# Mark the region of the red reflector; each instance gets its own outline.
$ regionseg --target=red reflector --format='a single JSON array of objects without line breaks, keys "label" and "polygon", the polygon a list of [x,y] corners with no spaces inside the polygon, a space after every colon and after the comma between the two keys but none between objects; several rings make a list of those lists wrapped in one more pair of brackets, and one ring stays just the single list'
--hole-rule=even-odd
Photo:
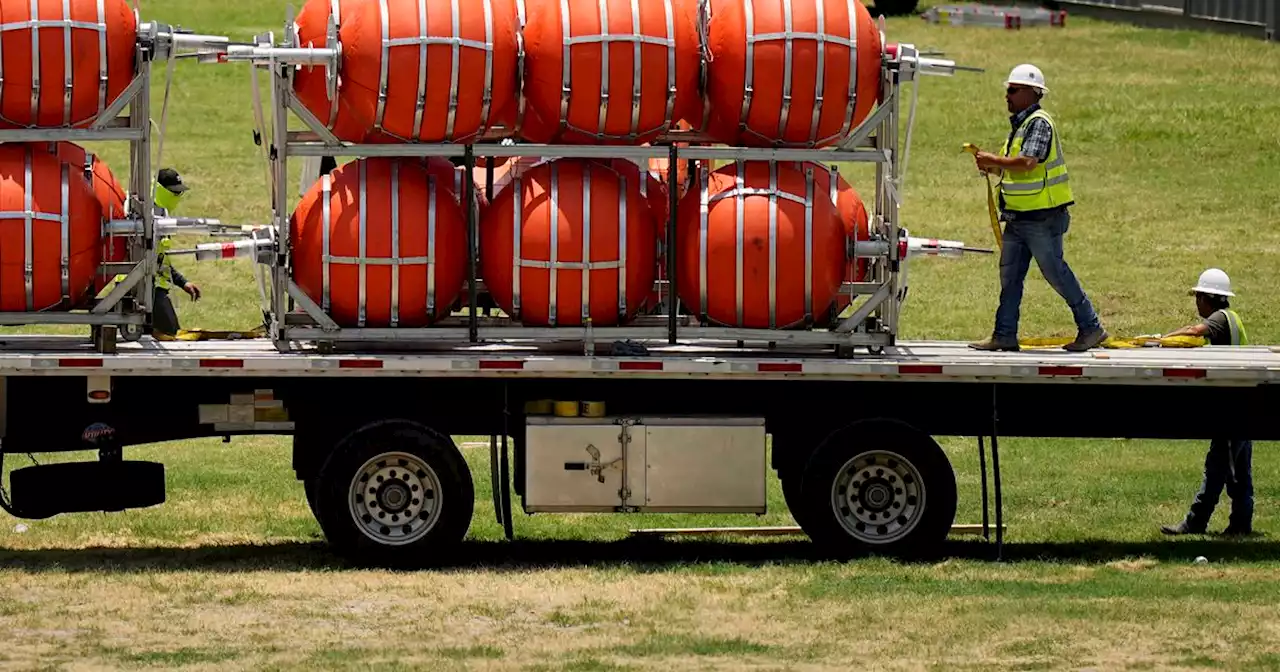
[{"label": "red reflector", "polygon": [[105,400],[110,398],[110,392],[105,390],[95,390],[88,393],[89,399],[100,400]]},{"label": "red reflector", "polygon": [[372,359],[344,359],[339,361],[339,368],[364,369],[379,369],[383,368],[383,364],[382,360]]},{"label": "red reflector", "polygon": [[760,362],[757,366],[757,370],[762,373],[775,372],[793,372],[798,373],[802,371],[802,364],[796,363]]},{"label": "red reflector", "polygon": [[1207,373],[1205,369],[1167,368],[1163,370],[1163,376],[1171,378],[1202,378],[1206,377]]},{"label": "red reflector", "polygon": [[941,365],[899,365],[898,369],[900,374],[943,374],[943,369]]},{"label": "red reflector", "polygon": [[58,360],[59,367],[73,367],[91,368],[103,366],[103,359],[99,358],[63,358]]},{"label": "red reflector", "polygon": [[1083,371],[1082,367],[1061,366],[1041,366],[1038,370],[1039,375],[1044,376],[1083,376]]},{"label": "red reflector", "polygon": [[518,370],[524,368],[524,362],[520,360],[481,360],[479,363],[479,369],[502,370]]},{"label": "red reflector", "polygon": [[623,361],[618,364],[619,370],[648,371],[661,371],[664,367],[663,362],[659,361]]},{"label": "red reflector", "polygon": [[243,368],[243,360],[239,359],[200,359],[198,365],[202,368]]}]

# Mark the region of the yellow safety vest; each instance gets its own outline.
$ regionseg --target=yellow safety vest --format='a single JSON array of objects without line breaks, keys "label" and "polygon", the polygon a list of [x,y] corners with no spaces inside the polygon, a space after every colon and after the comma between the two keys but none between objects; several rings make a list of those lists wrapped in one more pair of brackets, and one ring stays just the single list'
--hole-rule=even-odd
[{"label": "yellow safety vest", "polygon": [[1241,319],[1235,311],[1230,309],[1221,309],[1227,319],[1231,340],[1231,345],[1238,346],[1243,346],[1248,345],[1248,336]]},{"label": "yellow safety vest", "polygon": [[159,242],[157,249],[157,254],[156,258],[157,264],[154,284],[157,289],[168,290],[172,289],[171,275],[172,263],[165,252],[171,248],[172,244],[170,240],[166,239]]},{"label": "yellow safety vest", "polygon": [[1027,117],[1013,135],[1010,141],[1006,141],[1003,151],[1004,157],[1019,156],[1028,126],[1032,120],[1038,118],[1045,120],[1053,130],[1048,157],[1028,171],[1004,170],[1000,186],[1005,208],[1010,211],[1027,211],[1047,209],[1070,203],[1074,200],[1057,130],[1052,119],[1048,113],[1041,109]]}]

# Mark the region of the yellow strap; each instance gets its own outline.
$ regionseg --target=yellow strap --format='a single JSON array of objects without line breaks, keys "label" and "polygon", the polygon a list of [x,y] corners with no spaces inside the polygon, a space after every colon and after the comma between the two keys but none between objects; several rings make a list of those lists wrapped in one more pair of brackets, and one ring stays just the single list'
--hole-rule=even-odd
[{"label": "yellow strap", "polygon": [[[1120,338],[1109,336],[1100,346],[1109,349],[1122,349],[1148,347],[1186,348],[1201,347],[1207,344],[1206,338],[1191,336],[1177,336],[1164,338],[1157,336],[1140,336],[1128,338]],[[1020,347],[1026,349],[1044,349],[1059,348],[1075,340],[1071,338],[1029,338],[1019,340]]]},{"label": "yellow strap", "polygon": [[248,331],[224,331],[206,330],[197,328],[191,329],[180,329],[176,335],[158,333],[154,334],[155,340],[166,341],[178,340],[183,341],[241,340],[263,338],[267,336],[265,325]]},{"label": "yellow strap", "polygon": [[[987,191],[987,201],[990,223],[994,238],[998,249],[1002,250],[1002,233],[999,222],[993,188],[990,178],[990,173],[983,171],[983,174],[986,181]],[[979,151],[977,146],[971,143],[964,143],[963,150],[974,155]]]}]

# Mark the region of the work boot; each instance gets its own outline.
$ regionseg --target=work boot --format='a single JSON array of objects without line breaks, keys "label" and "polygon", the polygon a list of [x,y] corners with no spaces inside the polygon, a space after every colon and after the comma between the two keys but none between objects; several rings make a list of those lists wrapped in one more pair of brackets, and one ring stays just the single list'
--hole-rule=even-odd
[{"label": "work boot", "polygon": [[976,350],[985,351],[1004,351],[1017,352],[1021,348],[1016,340],[992,337],[982,341],[969,343],[969,347]]},{"label": "work boot", "polygon": [[1244,528],[1228,525],[1228,527],[1223,530],[1221,534],[1223,536],[1235,536],[1239,537],[1246,536],[1250,536],[1254,533],[1251,528]]},{"label": "work boot", "polygon": [[1064,350],[1072,352],[1083,352],[1098,346],[1108,338],[1107,332],[1103,328],[1100,327],[1088,333],[1079,333],[1074,341],[1064,346]]},{"label": "work boot", "polygon": [[1166,525],[1161,527],[1161,530],[1164,534],[1169,535],[1204,534],[1206,530],[1196,530],[1189,527],[1184,520],[1176,525]]}]

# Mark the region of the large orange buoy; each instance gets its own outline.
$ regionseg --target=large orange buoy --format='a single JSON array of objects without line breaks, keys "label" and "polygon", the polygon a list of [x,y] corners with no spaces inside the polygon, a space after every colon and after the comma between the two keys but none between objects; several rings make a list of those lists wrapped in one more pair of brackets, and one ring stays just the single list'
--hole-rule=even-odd
[{"label": "large orange buoy", "polygon": [[617,144],[642,144],[673,128],[679,119],[700,113],[702,103],[698,91],[700,60],[695,18],[687,0],[538,0],[527,5],[527,23],[523,32],[525,50],[523,92],[527,106],[518,132],[529,142]]},{"label": "large orange buoy", "polygon": [[416,159],[371,158],[348,162],[312,185],[293,214],[290,227],[296,283],[342,327],[423,327],[446,315],[460,293],[466,278],[466,235],[463,212],[447,182],[437,178]]},{"label": "large orange buoy", "polygon": [[484,219],[480,236],[482,275],[495,303],[526,326],[583,325],[589,316],[594,326],[610,326],[626,322],[642,304],[654,283],[655,255],[653,224],[637,180],[623,180],[624,173],[599,160],[564,159],[537,165],[516,178],[510,186],[497,195]]},{"label": "large orange buoy", "polygon": [[57,308],[64,309],[80,306],[93,284],[93,276],[99,264],[102,212],[88,184],[67,164],[37,144],[2,144],[0,148],[0,312],[31,312]]},{"label": "large orange buoy", "polygon": [[[32,0],[0,3],[0,21],[4,26],[0,49],[0,128],[33,127],[61,128],[87,125],[108,107],[129,85],[135,76],[136,17],[126,0]],[[39,22],[39,29],[32,29],[33,22]]]},{"label": "large orange buoy", "polygon": [[[69,165],[73,175],[80,175],[90,187],[101,209],[103,224],[112,219],[123,219],[126,215],[126,192],[105,162],[99,156],[72,142],[56,142],[51,148],[58,158]],[[102,263],[129,261],[128,236],[103,232],[101,258]],[[96,274],[94,290],[99,292],[111,280],[111,274],[101,272]]]},{"label": "large orange buoy", "polygon": [[811,168],[805,171],[787,164],[751,161],[731,163],[708,175],[699,174],[678,209],[677,293],[691,311],[721,325],[751,328],[785,328],[802,325],[807,317],[815,318],[829,308],[845,275],[847,259],[844,228],[834,204],[822,192]]},{"label": "large orange buoy", "polygon": [[707,113],[702,126],[717,142],[747,146],[822,147],[832,145],[848,136],[869,114],[881,96],[882,47],[878,30],[861,0],[711,0],[707,47]]},{"label": "large orange buoy", "polygon": [[516,16],[513,0],[470,0],[463,2],[404,0],[309,0],[298,20],[299,43],[322,46],[332,6],[338,6],[338,37],[342,51],[341,80],[336,108],[324,89],[324,68],[304,66],[295,80],[302,102],[342,139],[357,142],[468,142],[496,125],[511,126],[515,116],[517,96],[516,74],[517,66]]},{"label": "large orange buoy", "polygon": [[[834,166],[823,165],[815,162],[789,164],[798,168],[812,167],[815,181],[819,191],[826,193],[836,207],[847,237],[851,243],[870,240],[869,216],[865,206],[858,193],[844,178]],[[865,280],[869,260],[863,258],[852,260],[848,266],[844,282],[861,282]],[[835,298],[834,309],[836,315],[849,306],[852,300],[848,293],[839,292]]]}]

